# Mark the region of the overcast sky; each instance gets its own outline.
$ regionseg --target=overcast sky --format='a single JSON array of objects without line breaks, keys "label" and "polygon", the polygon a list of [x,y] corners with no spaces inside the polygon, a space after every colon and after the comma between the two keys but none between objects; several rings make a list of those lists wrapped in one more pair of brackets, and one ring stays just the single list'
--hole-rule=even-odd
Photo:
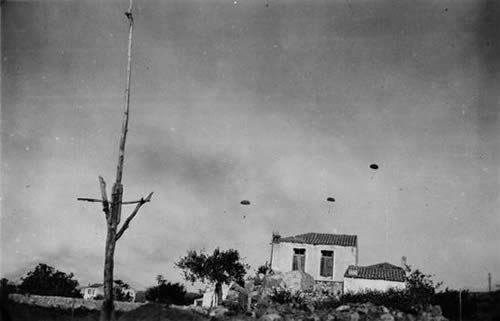
[{"label": "overcast sky", "polygon": [[[172,281],[181,281],[181,273],[172,266],[189,249],[235,248],[254,269],[269,260],[271,232],[279,231],[283,237],[308,232],[358,234],[360,265],[389,261],[397,265],[404,254],[410,264],[453,288],[487,289],[487,273],[492,272],[493,284],[500,282],[500,170],[499,78],[500,66],[500,4],[490,1],[331,0],[327,1],[265,0],[168,1],[136,0],[134,10],[135,21],[130,122],[123,180],[126,200],[136,200],[154,190],[152,202],[145,205],[117,245],[115,275],[138,288],[154,285],[157,273]],[[114,180],[123,107],[128,26],[123,12],[128,9],[128,0],[98,1],[7,1],[2,8],[2,142],[1,275],[16,280],[41,261],[74,275],[83,284],[102,281],[105,223],[100,204],[77,202],[76,197],[100,197],[97,175],[102,175],[110,187]],[[251,201],[251,206],[240,206],[242,198]],[[380,165],[376,171],[369,168],[371,162]],[[336,203],[326,203],[326,197],[335,197]],[[124,217],[133,207],[123,209]]]}]

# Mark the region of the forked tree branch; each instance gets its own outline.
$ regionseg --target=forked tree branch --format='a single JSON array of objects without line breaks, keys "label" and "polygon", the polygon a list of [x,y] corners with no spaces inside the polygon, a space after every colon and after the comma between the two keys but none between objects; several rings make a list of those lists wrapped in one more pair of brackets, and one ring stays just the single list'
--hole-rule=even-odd
[{"label": "forked tree branch", "polygon": [[132,220],[137,214],[142,205],[150,201],[153,194],[153,192],[152,192],[145,198],[147,199],[141,199],[139,203],[138,203],[133,211],[130,215],[125,221],[120,229],[117,233],[115,238],[117,242],[118,241],[125,231],[129,226],[129,225]]}]

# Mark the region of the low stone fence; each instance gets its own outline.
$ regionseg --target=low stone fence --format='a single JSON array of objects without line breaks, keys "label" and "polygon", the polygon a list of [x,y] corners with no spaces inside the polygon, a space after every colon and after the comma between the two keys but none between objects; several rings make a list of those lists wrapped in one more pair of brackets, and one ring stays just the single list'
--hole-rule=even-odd
[{"label": "low stone fence", "polygon": [[[100,310],[102,305],[102,300],[90,300],[79,298],[75,298],[52,296],[26,295],[18,294],[9,294],[9,299],[14,302],[45,307],[63,309],[77,309],[81,308],[91,310]],[[145,303],[120,302],[115,300],[115,310],[125,312],[136,309]]]}]

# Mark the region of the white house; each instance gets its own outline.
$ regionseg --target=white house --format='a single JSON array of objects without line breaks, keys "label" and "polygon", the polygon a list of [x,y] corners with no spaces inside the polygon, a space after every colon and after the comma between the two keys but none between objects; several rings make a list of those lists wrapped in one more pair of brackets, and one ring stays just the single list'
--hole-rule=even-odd
[{"label": "white house", "polygon": [[[94,283],[96,284],[89,285],[86,287],[82,287],[80,290],[83,295],[84,300],[85,299],[94,299],[97,297],[101,297],[101,299],[104,295],[104,287],[102,283]],[[121,289],[124,294],[128,294],[131,299],[131,302],[135,302],[136,292],[135,290],[129,287],[130,288],[123,288]]]},{"label": "white house", "polygon": [[98,296],[103,296],[104,294],[104,289],[103,284],[94,283],[96,284],[89,285],[86,287],[82,287],[80,290],[83,295],[84,300],[85,299],[93,299],[97,297]]},{"label": "white house", "polygon": [[397,290],[403,290],[406,286],[406,271],[401,267],[387,263],[378,264],[367,266],[357,266],[353,265],[349,266],[344,275],[344,293],[350,292],[351,293],[356,293],[369,290],[382,291],[386,291],[391,288]]},{"label": "white house", "polygon": [[301,270],[311,275],[315,280],[317,284],[321,284],[326,289],[335,293],[340,293],[343,287],[344,273],[349,265],[357,265],[358,259],[358,247],[356,235],[317,233],[307,233],[294,236],[286,237],[281,237],[274,234],[271,246],[271,267],[273,271],[286,272],[294,270]]}]

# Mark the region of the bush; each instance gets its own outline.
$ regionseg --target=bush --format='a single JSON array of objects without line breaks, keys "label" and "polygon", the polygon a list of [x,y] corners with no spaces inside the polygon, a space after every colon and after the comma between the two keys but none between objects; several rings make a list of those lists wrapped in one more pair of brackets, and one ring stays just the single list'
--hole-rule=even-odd
[{"label": "bush", "polygon": [[440,287],[441,283],[439,281],[436,285],[429,275],[424,274],[417,269],[413,271],[408,275],[407,280],[406,291],[412,301],[416,304],[428,305],[428,304],[432,303],[436,290]]},{"label": "bush", "polygon": [[[444,292],[438,293],[435,296],[432,303],[440,305],[445,316],[451,319],[459,319],[459,291],[446,289]],[[477,308],[476,303],[474,299],[468,291],[462,291],[461,295],[462,307],[462,317],[469,319],[474,319],[476,316]]]},{"label": "bush", "polygon": [[281,304],[290,304],[301,305],[304,303],[304,299],[301,294],[300,292],[293,293],[289,290],[285,289],[280,289],[274,288],[273,291],[270,296],[271,300],[276,303]]},{"label": "bush", "polygon": [[121,280],[115,280],[114,283],[113,290],[113,294],[114,300],[118,301],[122,301],[129,302],[133,301],[133,298],[128,291],[131,287],[126,283]]},{"label": "bush", "polygon": [[399,310],[407,313],[418,311],[418,306],[422,304],[415,300],[408,290],[400,290],[390,289],[387,291],[366,291],[358,293],[345,293],[340,300],[340,304],[355,303],[372,303],[376,305],[382,305],[388,308]]},{"label": "bush", "polygon": [[158,285],[153,287],[148,288],[145,293],[146,300],[159,303],[182,305],[193,303],[191,301],[187,302],[186,295],[187,293],[183,285],[179,283],[173,283],[165,281],[162,276],[158,276],[157,279]]}]

